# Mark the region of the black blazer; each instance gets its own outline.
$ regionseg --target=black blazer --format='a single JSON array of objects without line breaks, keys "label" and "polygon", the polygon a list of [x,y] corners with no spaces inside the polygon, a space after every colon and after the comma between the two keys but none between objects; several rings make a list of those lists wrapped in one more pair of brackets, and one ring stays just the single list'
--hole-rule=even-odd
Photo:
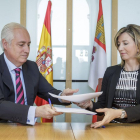
[{"label": "black blazer", "polygon": [[58,90],[57,90],[50,85],[45,78],[41,75],[35,62],[27,60],[26,63],[23,64],[22,68],[25,86],[26,87],[27,103],[29,105],[25,105],[15,104],[15,97],[14,88],[11,77],[10,73],[4,59],[4,54],[3,54],[1,55],[0,56],[0,121],[7,120],[14,121],[12,122],[17,122],[21,123],[26,124],[27,120],[28,110],[30,106],[32,106],[37,95],[42,98],[46,100],[48,100],[48,96],[50,98],[53,104],[56,104],[67,105],[69,104],[60,103],[58,99],[53,97],[49,96],[48,92],[50,92],[57,95],[62,91]]},{"label": "black blazer", "polygon": [[[103,91],[102,95],[100,97],[99,95],[98,101],[97,103],[93,103],[93,111],[95,111],[95,109],[102,108],[110,108],[112,107],[113,99],[117,83],[120,77],[120,74],[122,69],[120,65],[115,65],[117,66],[112,66],[107,68],[103,79],[101,91]],[[131,107],[125,108],[125,110],[127,114],[127,120],[125,121],[130,122],[131,122],[135,121],[140,120],[140,69],[139,72],[137,84],[136,96],[137,104],[135,107]]]}]

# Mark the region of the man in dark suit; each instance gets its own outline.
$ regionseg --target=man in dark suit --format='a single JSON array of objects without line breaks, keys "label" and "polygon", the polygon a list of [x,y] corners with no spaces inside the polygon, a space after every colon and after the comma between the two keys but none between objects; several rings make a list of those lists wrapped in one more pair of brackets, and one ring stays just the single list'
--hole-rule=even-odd
[{"label": "man in dark suit", "polygon": [[69,105],[71,103],[68,103],[62,100],[59,100],[50,96],[49,96],[48,92],[58,95],[62,96],[66,95],[70,95],[78,91],[79,90],[65,89],[63,92],[52,87],[42,75],[41,75],[35,62],[34,62],[27,60],[30,50],[30,36],[27,30],[21,25],[17,23],[10,23],[6,25],[5,25],[3,29],[2,28],[1,37],[2,47],[4,51],[5,52],[0,55],[0,121],[7,121],[18,122],[23,124],[27,124],[34,125],[36,121],[36,117],[41,117],[50,119],[51,118],[56,115],[59,115],[63,113],[57,113],[54,107],[51,108],[49,105],[36,106],[33,106],[34,101],[37,95],[42,98],[46,100],[50,98],[53,104]]}]

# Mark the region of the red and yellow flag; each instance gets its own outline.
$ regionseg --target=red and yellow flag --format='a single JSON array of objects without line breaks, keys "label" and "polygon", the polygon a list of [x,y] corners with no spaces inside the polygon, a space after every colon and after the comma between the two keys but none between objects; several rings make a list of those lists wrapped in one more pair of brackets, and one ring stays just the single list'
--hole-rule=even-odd
[{"label": "red and yellow flag", "polygon": [[[52,58],[52,54],[51,37],[51,22],[50,18],[51,14],[51,1],[48,1],[48,4],[46,13],[45,17],[42,31],[39,45],[36,61],[37,64],[41,74],[45,77],[48,82],[53,86],[53,73],[52,64],[53,66]],[[39,106],[44,105],[49,103],[45,100],[37,96],[35,100],[36,105]],[[51,122],[53,121],[53,117],[52,119],[47,119],[41,118],[41,122]]]},{"label": "red and yellow flag", "polygon": [[[99,78],[103,78],[104,74],[105,71],[107,67],[106,52],[105,38],[104,25],[103,13],[102,4],[102,0],[99,0],[99,10],[97,22],[96,29],[95,37],[93,47],[91,61],[90,65],[90,69],[88,83],[91,88],[95,91],[97,92],[98,90],[98,80]],[[93,121],[94,123],[97,119],[96,116],[93,116]]]}]

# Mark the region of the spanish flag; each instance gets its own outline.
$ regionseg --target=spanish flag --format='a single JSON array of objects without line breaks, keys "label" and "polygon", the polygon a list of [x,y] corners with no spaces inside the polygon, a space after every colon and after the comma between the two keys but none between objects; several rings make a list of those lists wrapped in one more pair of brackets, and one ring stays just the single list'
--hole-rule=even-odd
[{"label": "spanish flag", "polygon": [[[48,4],[46,13],[45,17],[42,31],[40,41],[38,50],[37,55],[36,62],[38,66],[40,72],[53,87],[53,73],[52,64],[53,66],[52,58],[52,54],[51,37],[51,22],[50,18],[51,14],[51,1],[48,1]],[[44,105],[49,103],[45,100],[37,96],[35,100],[36,105],[39,106]],[[51,119],[47,119],[41,118],[41,122],[53,122],[53,118]]]}]

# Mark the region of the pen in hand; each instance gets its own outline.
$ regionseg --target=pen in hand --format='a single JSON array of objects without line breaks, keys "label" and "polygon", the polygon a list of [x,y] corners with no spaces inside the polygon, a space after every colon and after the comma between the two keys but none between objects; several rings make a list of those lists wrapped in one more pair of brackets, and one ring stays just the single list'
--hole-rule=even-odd
[{"label": "pen in hand", "polygon": [[52,106],[50,98],[48,98],[49,104],[52,109]]},{"label": "pen in hand", "polygon": [[[50,98],[48,98],[49,104],[52,110],[52,106]],[[56,117],[54,115],[54,119],[56,123]]]}]

